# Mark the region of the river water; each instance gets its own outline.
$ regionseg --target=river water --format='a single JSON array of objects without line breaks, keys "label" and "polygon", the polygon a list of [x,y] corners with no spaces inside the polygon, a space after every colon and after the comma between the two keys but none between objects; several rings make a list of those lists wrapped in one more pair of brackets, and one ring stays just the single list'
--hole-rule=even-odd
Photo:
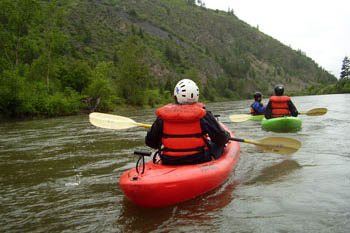
[{"label": "river water", "polygon": [[[120,177],[123,172],[135,166],[136,159],[133,154],[134,150],[152,151],[144,145],[145,128],[135,128],[119,131],[96,128],[89,123],[88,116],[75,116],[41,120],[21,121],[0,123],[0,232],[243,232],[282,232],[349,232],[350,224],[350,95],[325,95],[321,96],[301,96],[292,98],[299,111],[305,111],[318,107],[328,108],[328,113],[323,116],[313,117],[302,115],[303,129],[296,133],[275,133],[262,131],[259,122],[248,121],[240,123],[230,123],[228,116],[232,114],[248,113],[251,100],[207,104],[207,108],[215,114],[221,115],[220,120],[232,130],[238,138],[259,139],[273,135],[292,137],[302,141],[302,146],[298,152],[290,156],[259,152],[254,145],[241,143],[241,156],[235,171],[227,182],[219,188],[207,194],[177,205],[158,209],[142,209],[128,202],[124,197],[118,183]],[[130,117],[138,122],[151,124],[155,118],[154,109],[149,110],[117,112],[113,114]]]}]

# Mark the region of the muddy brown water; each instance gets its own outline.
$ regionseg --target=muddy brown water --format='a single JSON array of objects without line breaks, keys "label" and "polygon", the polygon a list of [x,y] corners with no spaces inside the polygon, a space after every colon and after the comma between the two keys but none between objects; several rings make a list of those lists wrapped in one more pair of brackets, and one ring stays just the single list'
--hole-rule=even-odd
[{"label": "muddy brown water", "polygon": [[[208,232],[350,232],[350,94],[341,95],[303,96],[292,98],[299,111],[306,111],[318,107],[326,107],[329,111],[325,116],[311,117],[302,115],[303,125],[302,130],[296,133],[275,133],[262,131],[259,122],[250,121],[239,123],[230,123],[228,116],[232,114],[248,113],[251,100],[207,104],[209,109],[240,138],[257,139],[276,135],[296,138],[302,142],[302,146],[298,152],[290,156],[259,152],[254,145],[241,143],[241,156],[235,171],[227,182],[216,190],[191,200],[173,206],[157,209],[142,209],[128,202],[124,197],[118,183],[119,178],[123,172],[135,166],[136,159],[133,154],[134,150],[152,151],[144,145],[145,128],[136,128],[120,131],[97,128],[89,124],[88,116],[75,116],[41,120],[0,122],[0,232]],[[129,117],[138,122],[151,124],[155,118],[154,109],[120,112],[113,113]]]}]

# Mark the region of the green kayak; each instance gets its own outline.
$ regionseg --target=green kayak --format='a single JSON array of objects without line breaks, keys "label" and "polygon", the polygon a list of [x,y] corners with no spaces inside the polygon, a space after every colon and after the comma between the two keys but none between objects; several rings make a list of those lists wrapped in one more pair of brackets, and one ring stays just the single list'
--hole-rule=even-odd
[{"label": "green kayak", "polygon": [[253,116],[248,120],[253,121],[262,121],[260,120],[264,119],[264,115],[257,115]]},{"label": "green kayak", "polygon": [[300,118],[296,117],[281,117],[277,118],[273,118],[269,119],[264,118],[261,123],[263,129],[267,131],[282,132],[295,132],[300,130],[302,125],[302,121]]}]

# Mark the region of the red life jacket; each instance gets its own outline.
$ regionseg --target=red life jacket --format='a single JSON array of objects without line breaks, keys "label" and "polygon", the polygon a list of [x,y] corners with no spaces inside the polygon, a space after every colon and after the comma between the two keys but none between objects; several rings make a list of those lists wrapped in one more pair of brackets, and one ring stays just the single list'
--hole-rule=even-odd
[{"label": "red life jacket", "polygon": [[188,105],[170,104],[164,106],[160,108],[156,111],[156,115],[160,117],[163,121],[163,132],[162,143],[164,147],[162,151],[164,155],[173,156],[183,156],[195,154],[207,149],[206,144],[202,130],[200,124],[200,119],[206,115],[206,111],[207,110],[203,109],[204,105],[200,103],[196,103]]},{"label": "red life jacket", "polygon": [[272,118],[280,117],[285,116],[290,116],[290,113],[288,105],[288,101],[292,100],[287,96],[272,96],[270,97],[272,112]]}]

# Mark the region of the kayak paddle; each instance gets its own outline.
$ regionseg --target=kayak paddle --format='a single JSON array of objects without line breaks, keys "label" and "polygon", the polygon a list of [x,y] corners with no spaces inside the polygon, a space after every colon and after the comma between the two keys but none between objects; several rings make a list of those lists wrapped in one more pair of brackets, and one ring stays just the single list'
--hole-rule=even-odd
[{"label": "kayak paddle", "polygon": [[151,125],[147,124],[138,123],[131,119],[126,117],[121,116],[102,113],[96,112],[94,112],[89,114],[89,119],[91,124],[98,127],[109,129],[126,129],[134,127],[138,127],[151,128]]},{"label": "kayak paddle", "polygon": [[311,116],[320,116],[326,114],[328,110],[327,108],[314,108],[316,109],[312,109],[306,112],[300,112],[299,114]]},{"label": "kayak paddle", "polygon": [[258,140],[241,139],[237,138],[230,138],[230,140],[235,141],[253,144],[256,145],[259,150],[264,152],[268,152],[286,155],[289,155],[294,153],[298,151],[298,150],[301,146],[301,142],[293,138],[284,137],[272,136],[274,137],[269,137]]},{"label": "kayak paddle", "polygon": [[237,123],[246,121],[252,119],[256,118],[261,117],[261,115],[257,115],[253,116],[248,114],[237,114],[235,115],[230,115],[229,117],[231,121]]}]

